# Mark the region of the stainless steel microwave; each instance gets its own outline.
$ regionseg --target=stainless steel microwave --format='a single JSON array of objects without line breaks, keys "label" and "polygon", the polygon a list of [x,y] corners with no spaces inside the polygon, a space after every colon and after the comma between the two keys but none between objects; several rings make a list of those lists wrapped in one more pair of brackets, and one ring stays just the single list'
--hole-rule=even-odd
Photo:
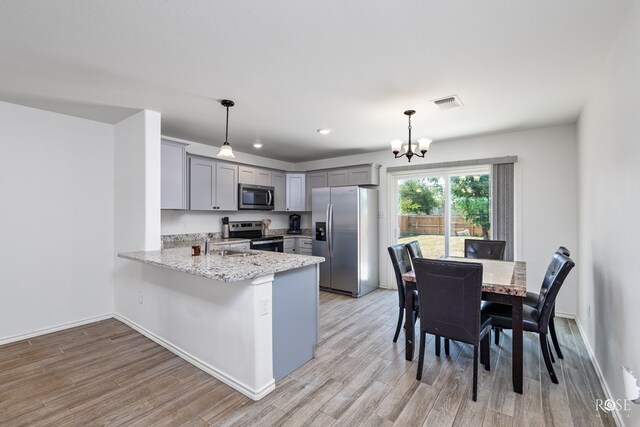
[{"label": "stainless steel microwave", "polygon": [[253,210],[274,210],[274,187],[245,184],[239,184],[238,209]]}]

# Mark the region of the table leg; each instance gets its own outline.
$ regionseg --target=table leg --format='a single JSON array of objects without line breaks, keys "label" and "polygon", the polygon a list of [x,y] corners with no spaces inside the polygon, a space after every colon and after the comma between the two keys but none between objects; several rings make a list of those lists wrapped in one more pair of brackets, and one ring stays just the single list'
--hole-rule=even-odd
[{"label": "table leg", "polygon": [[415,333],[413,313],[414,312],[413,299],[412,295],[414,287],[409,283],[405,281],[405,358],[409,361],[413,361],[414,353],[414,349]]},{"label": "table leg", "polygon": [[512,297],[512,304],[512,367],[513,387],[515,392],[521,394],[523,393],[523,327],[522,320],[523,298],[519,297]]}]

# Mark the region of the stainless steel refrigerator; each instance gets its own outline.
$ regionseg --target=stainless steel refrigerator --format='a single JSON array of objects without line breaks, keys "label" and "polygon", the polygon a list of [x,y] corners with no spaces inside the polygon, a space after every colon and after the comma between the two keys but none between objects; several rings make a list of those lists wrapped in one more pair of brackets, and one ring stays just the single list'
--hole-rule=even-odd
[{"label": "stainless steel refrigerator", "polygon": [[312,188],[312,197],[313,255],[322,256],[327,260],[320,264],[320,288],[326,290],[347,294],[357,298],[378,288],[379,283],[378,268],[378,190],[353,186],[343,187]]}]

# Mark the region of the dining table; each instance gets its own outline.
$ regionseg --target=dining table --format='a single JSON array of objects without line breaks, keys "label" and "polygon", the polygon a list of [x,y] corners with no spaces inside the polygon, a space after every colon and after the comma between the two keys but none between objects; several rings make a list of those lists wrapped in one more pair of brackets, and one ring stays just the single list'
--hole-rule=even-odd
[{"label": "dining table", "polygon": [[[526,283],[526,262],[520,261],[506,261],[453,257],[444,257],[443,260],[479,263],[483,265],[482,293],[482,300],[496,302],[512,306],[512,370],[513,388],[516,393],[522,394],[523,390],[523,330],[522,319],[523,301],[527,294]],[[413,314],[414,308],[413,293],[416,289],[416,273],[412,270],[401,275],[405,285],[405,359],[412,362],[414,356],[415,334],[415,327]]]}]

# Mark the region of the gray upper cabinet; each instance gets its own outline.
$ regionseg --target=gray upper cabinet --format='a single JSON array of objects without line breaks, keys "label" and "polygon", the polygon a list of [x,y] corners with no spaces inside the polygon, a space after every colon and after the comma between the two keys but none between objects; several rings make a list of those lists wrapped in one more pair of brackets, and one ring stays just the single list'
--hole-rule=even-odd
[{"label": "gray upper cabinet", "polygon": [[286,211],[286,175],[284,172],[272,171],[272,185],[274,188],[274,211]]},{"label": "gray upper cabinet", "polygon": [[190,192],[190,210],[205,210],[209,211],[215,208],[215,189],[214,184],[215,176],[216,162],[214,161],[196,158],[189,158]]},{"label": "gray upper cabinet", "polygon": [[379,185],[380,175],[380,165],[368,165],[360,167],[353,167],[348,170],[349,174],[349,185]]},{"label": "gray upper cabinet", "polygon": [[256,185],[256,169],[248,166],[240,165],[238,168],[238,182],[242,184],[251,184]]},{"label": "gray upper cabinet", "polygon": [[308,172],[306,176],[306,210],[311,211],[311,193],[313,188],[322,188],[328,186],[328,178],[327,171],[318,171],[314,172]]},{"label": "gray upper cabinet", "polygon": [[294,212],[299,211],[305,211],[306,207],[306,199],[305,195],[306,191],[305,183],[306,173],[286,173],[286,210]]},{"label": "gray upper cabinet", "polygon": [[189,162],[190,203],[189,206],[190,210],[237,210],[237,198],[238,166],[236,165],[202,158],[190,157]]},{"label": "gray upper cabinet", "polygon": [[161,209],[187,209],[187,177],[186,148],[187,144],[177,142],[168,140],[161,140]]},{"label": "gray upper cabinet", "polygon": [[256,169],[256,184],[260,186],[272,186],[272,171],[268,170],[260,169]]},{"label": "gray upper cabinet", "polygon": [[229,163],[217,162],[215,179],[216,197],[216,206],[221,210],[231,211],[232,210],[237,210],[238,204],[238,166]]},{"label": "gray upper cabinet", "polygon": [[261,169],[249,166],[241,165],[238,168],[239,179],[239,183],[243,184],[247,184],[263,186],[272,186],[272,170]]},{"label": "gray upper cabinet", "polygon": [[350,185],[349,180],[349,169],[341,169],[337,170],[328,170],[328,187],[341,186],[345,186]]}]

